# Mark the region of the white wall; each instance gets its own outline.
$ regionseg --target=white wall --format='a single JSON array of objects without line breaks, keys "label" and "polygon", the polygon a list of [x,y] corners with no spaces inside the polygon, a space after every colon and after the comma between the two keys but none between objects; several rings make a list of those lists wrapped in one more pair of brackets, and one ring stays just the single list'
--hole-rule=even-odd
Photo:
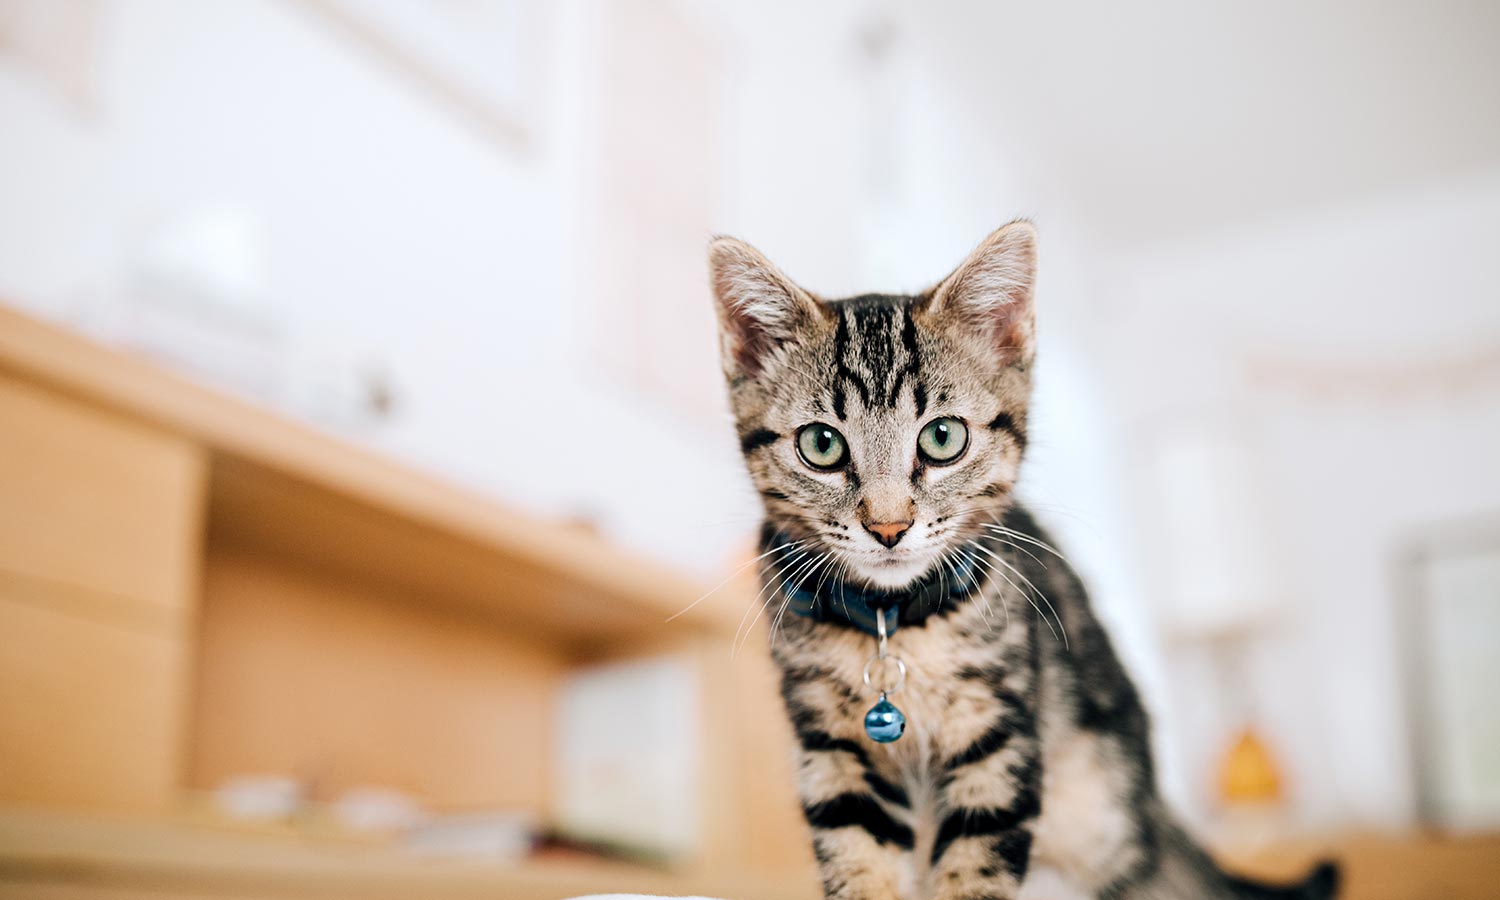
[{"label": "white wall", "polygon": [[[1252,449],[1257,490],[1263,498],[1271,584],[1285,613],[1252,662],[1258,711],[1287,768],[1301,816],[1310,821],[1396,826],[1413,814],[1399,655],[1395,559],[1403,541],[1443,522],[1500,514],[1500,377],[1493,369],[1494,350],[1500,343],[1500,277],[1492,251],[1500,237],[1500,174],[1497,170],[1406,188],[1327,208],[1304,210],[1112,260],[1120,285],[1105,340],[1093,348],[1113,361],[1107,401],[1121,421],[1131,470],[1148,473],[1153,441],[1163,428],[1195,422],[1232,429]],[[1184,661],[1170,670],[1177,731],[1187,762],[1187,781],[1202,793],[1223,748],[1211,674],[1198,662]],[[1160,544],[1154,483],[1145,476],[1131,484],[1140,525],[1134,547],[1147,564],[1146,588],[1154,596],[1168,590],[1172,548]],[[1465,361],[1491,359],[1478,377],[1442,377]]]}]

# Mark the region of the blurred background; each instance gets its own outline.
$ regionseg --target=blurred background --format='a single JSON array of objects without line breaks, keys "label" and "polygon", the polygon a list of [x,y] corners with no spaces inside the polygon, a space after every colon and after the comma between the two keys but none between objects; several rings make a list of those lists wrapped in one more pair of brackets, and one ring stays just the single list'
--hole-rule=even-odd
[{"label": "blurred background", "polygon": [[[1154,713],[1164,792],[1230,856],[1275,872],[1330,847],[1353,860],[1352,896],[1483,896],[1500,866],[1500,471],[1500,7],[1488,2],[1091,4],[530,0],[0,0],[0,896],[43,896],[58,878],[91,895],[301,895],[303,877],[336,893],[437,896],[436,888],[538,897],[623,888],[812,897],[761,624],[738,656],[729,652],[755,596],[746,569],[758,515],[725,411],[702,251],[710,233],[742,236],[823,296],[926,288],[998,224],[1026,215],[1041,229],[1040,360],[1025,494],[1085,580]],[[69,875],[41,863],[62,853],[88,860]]]}]

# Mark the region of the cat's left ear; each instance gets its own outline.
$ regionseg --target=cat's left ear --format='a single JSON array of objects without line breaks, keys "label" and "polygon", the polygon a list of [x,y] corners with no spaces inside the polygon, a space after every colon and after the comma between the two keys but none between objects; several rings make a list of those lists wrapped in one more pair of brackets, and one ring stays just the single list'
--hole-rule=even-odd
[{"label": "cat's left ear", "polygon": [[741,376],[756,377],[763,369],[768,357],[778,345],[798,339],[827,324],[828,311],[819,301],[784,275],[763,255],[749,244],[734,238],[721,236],[714,238],[709,247],[710,281],[715,296],[721,331],[724,370],[731,379]]},{"label": "cat's left ear", "polygon": [[1036,230],[1030,222],[1017,219],[989,235],[958,268],[933,289],[926,304],[925,313],[935,321],[977,331],[986,337],[1004,365],[1028,366],[1034,357],[1034,325],[1033,296],[1036,268]]}]

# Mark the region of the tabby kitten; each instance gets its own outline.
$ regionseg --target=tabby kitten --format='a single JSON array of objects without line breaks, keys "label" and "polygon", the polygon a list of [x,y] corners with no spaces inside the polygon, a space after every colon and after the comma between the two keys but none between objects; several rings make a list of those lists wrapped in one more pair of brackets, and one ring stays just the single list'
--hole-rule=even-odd
[{"label": "tabby kitten", "polygon": [[747,467],[765,503],[762,568],[784,701],[799,743],[799,790],[828,898],[1014,898],[1033,865],[1048,865],[1089,895],[1104,898],[1324,898],[1334,893],[1337,870],[1326,863],[1298,887],[1263,887],[1224,873],[1189,839],[1157,796],[1146,714],[1073,572],[1012,494],[1026,444],[1034,338],[1035,231],[1026,221],[996,230],[938,286],[914,296],[870,295],[827,302],[793,283],[752,247],[726,236],[710,244],[710,268],[721,328],[723,365]]}]

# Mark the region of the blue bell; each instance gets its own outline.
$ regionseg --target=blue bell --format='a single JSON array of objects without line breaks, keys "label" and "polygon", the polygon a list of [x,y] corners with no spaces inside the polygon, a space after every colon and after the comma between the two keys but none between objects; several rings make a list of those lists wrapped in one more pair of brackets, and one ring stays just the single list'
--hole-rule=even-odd
[{"label": "blue bell", "polygon": [[878,702],[866,713],[864,721],[865,730],[871,739],[880,743],[892,743],[903,735],[906,723],[906,716],[887,699],[883,692]]}]

